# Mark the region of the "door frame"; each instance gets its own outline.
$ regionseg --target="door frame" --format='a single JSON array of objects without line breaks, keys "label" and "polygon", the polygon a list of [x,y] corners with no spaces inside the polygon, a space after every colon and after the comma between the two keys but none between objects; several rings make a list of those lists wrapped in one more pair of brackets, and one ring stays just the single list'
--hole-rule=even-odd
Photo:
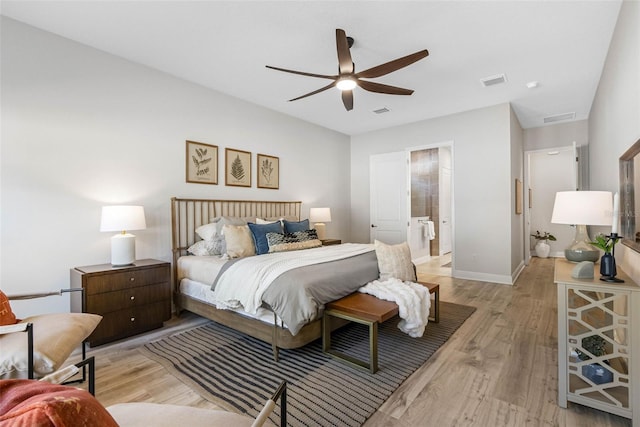
[{"label": "door frame", "polygon": [[529,189],[531,186],[531,167],[530,162],[532,154],[545,153],[556,151],[568,151],[573,148],[574,155],[577,161],[573,162],[574,186],[576,191],[580,185],[580,156],[578,152],[578,148],[574,140],[572,145],[558,146],[524,151],[525,160],[524,165],[523,195],[524,225],[523,235],[524,249],[524,258],[525,266],[529,264],[532,258],[530,246],[531,224],[531,217],[529,193]]},{"label": "door frame", "polygon": [[[451,156],[451,220],[451,255],[452,277],[455,266],[456,243],[455,234],[455,163],[454,140],[446,140],[444,141],[415,146],[404,148],[407,153],[407,158],[411,159],[411,152],[444,147],[450,148]],[[408,213],[408,222],[411,223],[410,216],[411,196],[410,192],[411,174],[410,162],[407,167],[407,178],[408,186],[407,203],[409,208]],[[407,233],[407,239],[412,234],[411,226],[409,226]],[[435,255],[431,254],[432,258]]]}]

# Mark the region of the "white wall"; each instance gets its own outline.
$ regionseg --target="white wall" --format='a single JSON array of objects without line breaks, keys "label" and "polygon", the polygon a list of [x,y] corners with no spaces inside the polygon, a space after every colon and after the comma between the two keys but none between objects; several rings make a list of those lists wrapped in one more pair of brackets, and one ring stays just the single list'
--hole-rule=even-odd
[{"label": "white wall", "polygon": [[[510,130],[510,153],[511,163],[511,225],[510,235],[511,249],[511,264],[512,282],[514,282],[521,271],[524,267],[524,247],[525,243],[524,232],[524,216],[525,203],[524,199],[528,194],[524,185],[523,130],[512,108],[509,108]],[[516,198],[516,178],[522,183],[522,194],[521,196],[522,210],[520,214],[516,214],[515,210]]]},{"label": "white wall", "polygon": [[578,146],[588,145],[588,120],[583,120],[565,123],[560,123],[541,127],[526,129],[524,131],[524,150],[536,150],[550,148],[569,146],[575,141]]},{"label": "white wall", "polygon": [[[589,119],[590,174],[591,188],[614,192],[619,190],[618,171],[618,159],[630,146],[640,138],[640,1],[623,1],[601,78],[592,107]],[[627,247],[619,244],[616,248],[616,261],[636,282],[640,283],[640,254],[631,250]]]},{"label": "white wall", "polygon": [[[332,207],[332,222],[327,225],[327,236],[346,239],[349,232],[349,138],[344,135],[235,99],[3,17],[1,46],[2,58],[1,228],[0,283],[2,290],[9,294],[54,290],[69,286],[69,269],[76,266],[110,262],[109,233],[98,232],[101,206],[119,203],[142,204],[145,208],[148,229],[137,231],[137,257],[170,260],[170,196],[271,200],[302,200],[304,217],[312,206]],[[218,186],[185,183],[185,143],[186,139],[219,145],[221,169]],[[252,152],[252,188],[225,187],[222,172],[225,146]],[[256,152],[280,157],[280,190],[256,189],[255,162]],[[68,297],[56,298],[15,304],[19,317],[40,311],[68,311]]]},{"label": "white wall", "polygon": [[512,274],[511,261],[512,257],[511,218],[513,208],[510,137],[510,108],[508,103],[465,112],[355,136],[351,140],[351,241],[369,242],[369,155],[397,151],[407,148],[453,140],[454,245],[453,249],[456,263],[453,275],[457,277],[506,283],[511,283]]}]

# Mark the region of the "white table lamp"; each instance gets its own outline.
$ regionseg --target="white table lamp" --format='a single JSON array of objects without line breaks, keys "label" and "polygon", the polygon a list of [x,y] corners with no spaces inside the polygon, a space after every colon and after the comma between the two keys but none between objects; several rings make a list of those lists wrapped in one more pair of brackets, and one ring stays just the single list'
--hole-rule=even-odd
[{"label": "white table lamp", "polygon": [[600,251],[595,247],[589,244],[591,240],[588,235],[586,225],[612,226],[612,193],[604,191],[557,191],[552,215],[551,223],[576,225],[576,234],[573,242],[565,251],[565,256],[567,260],[575,262],[588,261],[596,262],[600,256]]},{"label": "white table lamp", "polygon": [[135,260],[135,235],[126,232],[129,230],[141,230],[146,228],[144,209],[142,206],[104,206],[102,210],[100,232],[116,231],[121,232],[111,237],[111,264],[114,266],[120,266],[133,264]]},{"label": "white table lamp", "polygon": [[330,208],[311,208],[310,211],[309,218],[310,222],[314,223],[314,227],[317,231],[318,237],[321,241],[325,239],[325,222],[331,222],[331,215]]}]

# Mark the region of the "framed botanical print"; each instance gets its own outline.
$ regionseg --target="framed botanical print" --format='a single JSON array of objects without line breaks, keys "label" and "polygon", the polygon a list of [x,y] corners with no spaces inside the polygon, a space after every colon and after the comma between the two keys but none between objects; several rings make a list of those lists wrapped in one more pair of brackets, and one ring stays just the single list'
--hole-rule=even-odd
[{"label": "framed botanical print", "polygon": [[186,182],[191,183],[211,184],[218,185],[218,146],[187,140],[186,143]]},{"label": "framed botanical print", "polygon": [[257,154],[257,188],[275,189],[279,189],[279,159],[280,158],[263,154]]},{"label": "framed botanical print", "polygon": [[225,148],[225,185],[232,186],[251,187],[251,153],[246,151],[238,150],[229,148]]}]

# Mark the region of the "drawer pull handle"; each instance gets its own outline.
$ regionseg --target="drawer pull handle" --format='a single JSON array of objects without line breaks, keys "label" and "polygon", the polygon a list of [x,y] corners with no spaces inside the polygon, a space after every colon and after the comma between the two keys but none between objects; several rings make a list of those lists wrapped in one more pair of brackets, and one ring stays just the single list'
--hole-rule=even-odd
[{"label": "drawer pull handle", "polygon": [[131,317],[130,320],[132,322],[136,321],[135,320],[135,317]]},{"label": "drawer pull handle", "polygon": [[131,277],[130,280],[131,282],[135,281],[135,277]]},{"label": "drawer pull handle", "polygon": [[131,296],[130,299],[130,300],[134,301],[132,300],[135,300],[135,296]]}]

